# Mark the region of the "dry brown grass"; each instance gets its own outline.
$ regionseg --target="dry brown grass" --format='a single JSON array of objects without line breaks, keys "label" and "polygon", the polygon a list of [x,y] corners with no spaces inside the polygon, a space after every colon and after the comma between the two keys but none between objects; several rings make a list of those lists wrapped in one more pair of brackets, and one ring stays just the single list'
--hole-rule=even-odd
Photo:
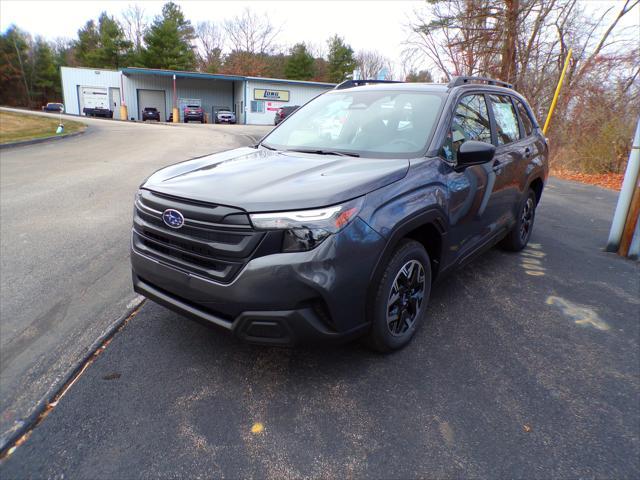
[{"label": "dry brown grass", "polygon": [[[54,136],[59,123],[58,119],[35,115],[3,111],[0,111],[0,144]],[[63,119],[64,127],[64,135],[83,130],[86,128],[86,124]]]}]

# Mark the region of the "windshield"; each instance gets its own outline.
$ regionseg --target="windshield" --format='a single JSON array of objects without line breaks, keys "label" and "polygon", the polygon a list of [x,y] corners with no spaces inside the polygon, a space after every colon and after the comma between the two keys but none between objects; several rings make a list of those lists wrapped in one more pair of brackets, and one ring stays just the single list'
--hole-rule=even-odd
[{"label": "windshield", "polygon": [[337,91],[322,95],[299,109],[265,138],[263,143],[268,147],[283,150],[299,150],[338,151],[372,157],[406,158],[419,155],[425,150],[438,117],[443,98],[440,94],[429,92],[374,90],[362,90],[360,91]]}]

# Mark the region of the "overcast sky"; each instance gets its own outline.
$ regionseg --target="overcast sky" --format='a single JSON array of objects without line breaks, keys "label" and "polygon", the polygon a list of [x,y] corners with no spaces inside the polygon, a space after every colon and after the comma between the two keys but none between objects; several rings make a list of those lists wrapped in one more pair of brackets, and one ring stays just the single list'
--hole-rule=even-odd
[{"label": "overcast sky", "polygon": [[[301,40],[326,49],[326,39],[334,33],[341,35],[355,50],[366,49],[378,50],[391,60],[398,63],[408,33],[404,27],[415,8],[423,8],[425,1],[378,0],[354,1],[202,1],[176,0],[192,23],[206,20],[220,22],[239,13],[247,6],[257,13],[266,13],[274,24],[283,29],[277,41],[287,47]],[[132,3],[140,4],[150,18],[160,13],[164,1],[78,1],[0,0],[0,27],[3,32],[9,25],[14,24],[34,35],[40,35],[50,40],[58,37],[75,38],[78,30],[90,18],[96,19],[101,11],[117,16]],[[608,0],[584,0],[585,5],[595,14],[613,6],[621,6],[619,2]],[[636,12],[630,12],[625,19],[625,25],[640,25],[640,8],[635,8]]]}]

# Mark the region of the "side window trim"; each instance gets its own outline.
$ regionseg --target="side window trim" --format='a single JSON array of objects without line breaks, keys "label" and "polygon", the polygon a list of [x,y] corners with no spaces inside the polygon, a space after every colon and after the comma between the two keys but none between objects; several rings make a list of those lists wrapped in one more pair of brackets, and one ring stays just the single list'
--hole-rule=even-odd
[{"label": "side window trim", "polygon": [[511,103],[517,118],[520,135],[519,141],[525,139],[529,137],[524,126],[520,113],[520,109],[518,108],[517,101],[518,101],[514,96],[510,95]]}]

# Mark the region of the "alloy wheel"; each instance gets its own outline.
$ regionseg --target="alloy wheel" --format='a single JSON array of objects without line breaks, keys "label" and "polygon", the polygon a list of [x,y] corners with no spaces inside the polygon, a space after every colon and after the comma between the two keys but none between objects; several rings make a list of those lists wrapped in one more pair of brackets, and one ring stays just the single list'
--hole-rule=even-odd
[{"label": "alloy wheel", "polygon": [[425,273],[422,264],[416,260],[408,260],[396,274],[387,302],[387,312],[386,317],[388,329],[393,336],[400,336],[407,332],[413,325],[416,321],[421,310],[426,289]]},{"label": "alloy wheel", "polygon": [[526,243],[531,232],[533,222],[534,208],[534,200],[530,197],[528,197],[524,206],[522,210],[520,226],[520,237],[522,242]]}]

